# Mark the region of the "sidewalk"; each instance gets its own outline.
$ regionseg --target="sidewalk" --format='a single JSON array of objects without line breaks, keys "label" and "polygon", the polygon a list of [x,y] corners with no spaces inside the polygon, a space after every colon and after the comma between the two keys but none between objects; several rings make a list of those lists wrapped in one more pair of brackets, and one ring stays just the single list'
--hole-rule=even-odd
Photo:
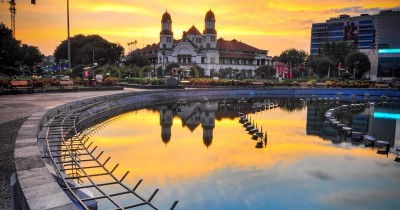
[{"label": "sidewalk", "polygon": [[19,129],[28,117],[34,113],[42,110],[47,107],[70,102],[76,100],[96,96],[107,95],[124,92],[141,91],[145,91],[131,88],[125,88],[124,90],[108,91],[83,91],[75,92],[53,93],[40,93],[30,94],[8,95],[0,95],[0,209],[11,209],[11,200],[10,177],[15,170],[14,157],[14,150],[15,142]]}]

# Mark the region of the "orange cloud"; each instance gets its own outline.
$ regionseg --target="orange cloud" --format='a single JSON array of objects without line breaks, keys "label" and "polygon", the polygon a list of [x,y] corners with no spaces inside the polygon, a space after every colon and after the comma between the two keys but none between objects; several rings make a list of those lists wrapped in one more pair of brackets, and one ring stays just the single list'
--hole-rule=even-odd
[{"label": "orange cloud", "polygon": [[[167,1],[159,0],[137,1],[122,0],[110,1],[103,0],[97,1],[82,0],[78,1],[70,1],[70,14],[71,36],[78,34],[97,34],[112,42],[118,42],[127,48],[127,43],[137,39],[139,47],[156,42],[158,42],[161,16],[167,10],[171,14],[173,22],[172,28],[176,39],[181,38],[182,31],[187,30],[193,23],[201,32],[204,27],[204,15],[210,8],[214,11],[217,20],[216,24],[218,36],[227,39],[237,39],[261,49],[269,50],[270,55],[279,55],[281,51],[292,47],[309,51],[311,23],[316,22],[321,22],[344,13],[352,15],[368,12],[374,12],[384,9],[400,6],[398,1],[392,0],[383,1],[369,0],[352,1],[340,0],[335,2],[312,0],[300,3],[294,0],[282,1],[275,0],[267,1],[257,0],[249,2],[244,0],[198,1]],[[59,43],[66,38],[66,3],[61,4],[55,1],[41,0],[32,6],[28,1],[17,1],[16,37],[24,43],[37,46],[44,54],[52,54]],[[0,3],[0,19],[10,27],[10,16],[7,2]]]}]

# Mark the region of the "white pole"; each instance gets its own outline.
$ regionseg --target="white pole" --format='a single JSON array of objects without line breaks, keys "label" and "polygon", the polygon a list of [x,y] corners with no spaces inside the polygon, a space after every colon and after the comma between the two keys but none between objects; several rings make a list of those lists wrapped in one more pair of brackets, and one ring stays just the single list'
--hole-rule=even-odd
[{"label": "white pole", "polygon": [[71,56],[70,41],[70,31],[69,16],[69,0],[67,0],[67,21],[68,37],[68,69],[70,73],[71,65]]}]

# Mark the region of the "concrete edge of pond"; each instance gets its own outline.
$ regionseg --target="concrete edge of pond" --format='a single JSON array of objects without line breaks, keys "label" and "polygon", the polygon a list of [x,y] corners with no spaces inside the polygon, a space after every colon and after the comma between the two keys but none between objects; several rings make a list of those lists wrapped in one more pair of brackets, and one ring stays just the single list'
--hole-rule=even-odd
[{"label": "concrete edge of pond", "polygon": [[369,100],[380,100],[382,96],[393,98],[400,99],[400,91],[396,90],[380,89],[335,89],[331,88],[299,89],[239,89],[236,88],[232,89],[223,88],[225,89],[200,89],[178,90],[167,90],[140,92],[117,93],[110,95],[100,96],[83,99],[64,104],[57,104],[46,108],[41,112],[33,113],[24,123],[19,130],[15,144],[15,149],[14,154],[16,170],[16,175],[13,180],[15,184],[12,190],[12,198],[14,205],[22,209],[78,209],[68,197],[58,184],[49,171],[42,157],[40,145],[38,145],[38,136],[43,127],[49,119],[61,112],[82,104],[82,103],[89,104],[93,102],[118,96],[124,96],[129,99],[122,103],[140,102],[136,108],[144,106],[147,104],[159,104],[181,99],[194,100],[207,100],[237,98],[247,97],[254,98],[262,97],[279,98],[309,98],[314,95],[321,97],[333,97],[339,94],[343,100],[348,100],[352,99],[361,100],[368,94]]}]

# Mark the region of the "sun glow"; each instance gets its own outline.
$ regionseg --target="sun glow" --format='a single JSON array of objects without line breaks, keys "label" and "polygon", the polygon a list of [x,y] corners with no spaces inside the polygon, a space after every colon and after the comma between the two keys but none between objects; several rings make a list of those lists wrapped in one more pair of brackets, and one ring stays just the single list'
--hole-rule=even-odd
[{"label": "sun glow", "polygon": [[[320,1],[312,0],[300,3],[293,0],[283,2],[275,0],[271,1],[256,0],[251,2],[241,0],[229,1],[192,1],[184,4],[180,1],[168,1],[154,0],[133,2],[127,0],[107,1],[103,0],[97,1],[80,0],[70,2],[70,9],[71,35],[82,34],[98,34],[110,41],[121,43],[127,49],[126,43],[137,40],[139,46],[155,43],[159,41],[160,20],[163,13],[168,10],[172,17],[172,28],[174,32],[174,38],[179,39],[183,31],[188,29],[193,23],[201,32],[204,27],[204,15],[209,9],[213,10],[216,16],[218,37],[222,37],[228,40],[237,39],[261,49],[269,50],[269,55],[279,55],[281,51],[292,47],[309,51],[310,34],[311,24],[315,22],[321,22],[344,13],[355,15],[362,13],[377,13],[381,9],[399,7],[398,1],[391,0],[383,1],[368,0],[356,1],[337,1],[333,4],[327,1]],[[37,46],[46,55],[52,54],[57,46],[66,36],[66,5],[51,0],[40,0],[34,6],[24,1],[17,3],[16,30],[16,38],[24,43]],[[7,3],[1,3],[0,8],[0,19],[9,27],[9,15]]]},{"label": "sun glow", "polygon": [[323,142],[319,137],[305,136],[306,125],[302,118],[302,113],[291,113],[291,118],[299,120],[291,120],[290,131],[286,130],[288,119],[282,118],[283,112],[279,110],[274,110],[268,114],[268,118],[260,118],[259,114],[251,117],[266,131],[268,136],[267,148],[255,151],[254,143],[238,122],[238,118],[233,119],[224,119],[217,121],[213,132],[214,136],[210,146],[205,146],[201,137],[203,128],[199,125],[194,130],[186,129],[179,117],[174,117],[171,129],[171,140],[166,143],[161,142],[161,130],[159,114],[148,110],[142,111],[119,120],[94,136],[92,140],[101,148],[111,155],[113,160],[117,160],[120,166],[116,176],[122,176],[127,170],[134,171],[134,177],[146,177],[151,183],[155,182],[164,185],[168,179],[168,183],[187,181],[209,176],[216,171],[223,170],[227,168],[236,168],[242,170],[251,170],[255,168],[267,168],[274,167],[283,162],[287,164],[296,164],[306,158],[320,157],[355,156],[362,158],[368,158],[377,154],[367,152],[361,148],[344,149],[340,147],[332,147],[330,142]]}]

